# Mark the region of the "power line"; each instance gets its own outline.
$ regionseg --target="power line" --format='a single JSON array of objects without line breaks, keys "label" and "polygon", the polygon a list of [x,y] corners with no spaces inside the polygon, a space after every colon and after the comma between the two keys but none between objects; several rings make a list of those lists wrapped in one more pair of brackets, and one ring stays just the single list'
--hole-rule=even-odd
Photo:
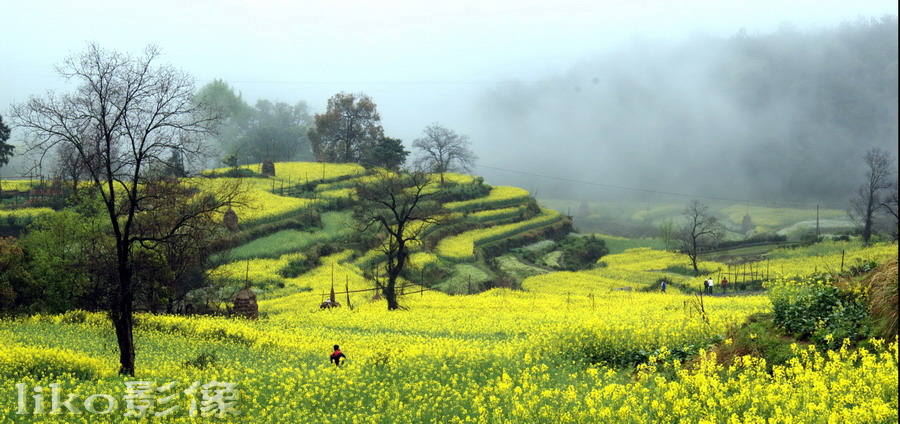
[{"label": "power line", "polygon": [[696,198],[752,204],[763,206],[801,206],[807,208],[815,207],[809,203],[793,202],[778,202],[731,198],[699,194],[684,193],[624,186],[581,180],[565,177],[560,177],[502,168],[484,165],[477,165],[478,167],[512,173],[566,182],[623,190],[656,194],[675,196],[689,198]]},{"label": "power line", "polygon": [[286,80],[241,80],[228,80],[229,83],[260,84],[274,84],[297,85],[483,85],[506,84],[526,84],[530,82],[513,80],[497,81],[453,81],[449,80],[441,81],[330,81],[298,80],[294,81]]}]

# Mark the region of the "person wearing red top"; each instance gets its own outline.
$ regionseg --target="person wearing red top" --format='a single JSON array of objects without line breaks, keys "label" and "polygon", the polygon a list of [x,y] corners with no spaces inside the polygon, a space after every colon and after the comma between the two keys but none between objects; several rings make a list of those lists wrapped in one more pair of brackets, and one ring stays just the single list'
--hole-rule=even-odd
[{"label": "person wearing red top", "polygon": [[727,287],[728,281],[726,277],[723,277],[721,284],[722,286],[723,293],[727,291]]},{"label": "person wearing red top", "polygon": [[342,361],[341,362],[341,358],[347,359],[346,358],[346,356],[340,350],[338,345],[334,345],[334,351],[330,356],[330,361],[334,363],[336,367],[337,366],[340,366]]}]

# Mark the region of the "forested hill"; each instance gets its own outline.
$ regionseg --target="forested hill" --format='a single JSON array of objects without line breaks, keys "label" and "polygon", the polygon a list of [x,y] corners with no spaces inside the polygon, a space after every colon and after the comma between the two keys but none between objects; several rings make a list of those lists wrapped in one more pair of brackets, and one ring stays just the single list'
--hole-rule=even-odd
[{"label": "forested hill", "polygon": [[[500,163],[514,169],[542,169],[542,174],[683,192],[703,192],[757,199],[831,199],[845,201],[864,173],[862,153],[875,146],[896,155],[898,132],[898,25],[896,16],[876,19],[861,19],[835,27],[805,30],[786,24],[775,32],[762,34],[740,31],[727,39],[701,35],[676,45],[637,40],[627,48],[577,64],[566,73],[541,82],[502,84],[481,99],[482,136],[496,142],[498,147],[478,152],[484,163]],[[535,188],[539,192],[576,193],[588,187],[485,170],[484,175],[492,181]],[[509,148],[534,153],[517,159],[508,157]],[[698,172],[715,172],[716,178],[696,178]]]}]

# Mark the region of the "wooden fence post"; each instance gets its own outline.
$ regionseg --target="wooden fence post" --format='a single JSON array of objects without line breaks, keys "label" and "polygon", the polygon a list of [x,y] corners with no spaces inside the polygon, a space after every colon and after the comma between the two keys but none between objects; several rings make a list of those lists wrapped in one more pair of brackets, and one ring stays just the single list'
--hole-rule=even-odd
[{"label": "wooden fence post", "polygon": [[845,250],[842,249],[841,264],[841,268],[840,273],[842,274],[843,272],[844,264]]}]

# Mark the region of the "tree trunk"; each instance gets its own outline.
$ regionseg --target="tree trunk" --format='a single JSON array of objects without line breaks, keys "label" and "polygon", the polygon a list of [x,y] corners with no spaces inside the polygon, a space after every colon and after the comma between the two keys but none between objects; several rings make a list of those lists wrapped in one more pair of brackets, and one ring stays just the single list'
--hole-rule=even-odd
[{"label": "tree trunk", "polygon": [[[873,213],[869,210],[867,210],[867,214],[865,218],[864,228],[863,231],[862,236],[864,244],[868,245],[871,238],[873,222]],[[868,205],[867,208],[872,209]]]},{"label": "tree trunk", "polygon": [[393,278],[389,278],[389,282],[383,289],[383,293],[388,304],[388,310],[395,310],[399,309],[399,306],[396,293],[395,286],[395,281]]},{"label": "tree trunk", "polygon": [[691,254],[689,254],[690,260],[691,258],[693,268],[695,272],[695,275],[699,276],[699,271],[697,263],[697,259],[699,254],[699,247],[696,238],[693,238],[692,243],[692,249]]},{"label": "tree trunk", "polygon": [[126,249],[119,248],[118,253],[118,291],[115,302],[112,306],[112,317],[120,353],[120,364],[119,375],[135,376],[135,357],[133,335],[133,305],[132,274],[128,264],[128,253]]},{"label": "tree trunk", "polygon": [[[398,244],[398,250],[395,258],[389,260],[396,260],[396,264],[388,268],[388,281],[383,293],[387,301],[389,310],[396,310],[400,308],[397,298],[396,287],[396,282],[402,271],[407,257],[405,243],[401,240]],[[402,238],[403,228],[401,225],[398,229],[398,233]]]},{"label": "tree trunk", "polygon": [[119,374],[126,376],[134,376],[135,372],[135,358],[133,338],[133,318],[131,304],[123,303],[116,306],[117,310],[114,313],[113,318],[120,354],[120,365]]}]

